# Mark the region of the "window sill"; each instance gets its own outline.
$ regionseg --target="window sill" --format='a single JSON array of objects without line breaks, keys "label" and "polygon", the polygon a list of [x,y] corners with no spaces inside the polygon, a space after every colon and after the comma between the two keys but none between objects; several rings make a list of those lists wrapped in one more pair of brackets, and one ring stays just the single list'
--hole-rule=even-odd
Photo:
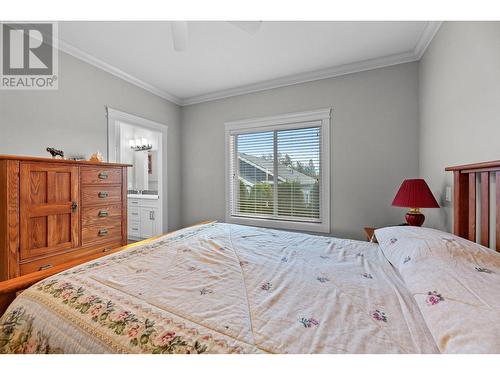
[{"label": "window sill", "polygon": [[253,218],[238,216],[230,216],[226,218],[227,223],[261,227],[277,229],[302,231],[324,233],[329,233],[330,231],[329,223],[306,222],[290,221],[282,220],[278,220],[259,218]]}]

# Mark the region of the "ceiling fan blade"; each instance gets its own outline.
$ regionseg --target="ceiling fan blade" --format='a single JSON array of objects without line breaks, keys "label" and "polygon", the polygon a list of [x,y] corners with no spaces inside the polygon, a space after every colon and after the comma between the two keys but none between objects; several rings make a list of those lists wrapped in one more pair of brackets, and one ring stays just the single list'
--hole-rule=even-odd
[{"label": "ceiling fan blade", "polygon": [[174,48],[177,51],[183,51],[187,49],[188,43],[188,26],[187,21],[171,21],[171,26]]},{"label": "ceiling fan blade", "polygon": [[262,21],[227,21],[231,24],[246,32],[250,34],[255,34],[260,28],[262,24]]}]

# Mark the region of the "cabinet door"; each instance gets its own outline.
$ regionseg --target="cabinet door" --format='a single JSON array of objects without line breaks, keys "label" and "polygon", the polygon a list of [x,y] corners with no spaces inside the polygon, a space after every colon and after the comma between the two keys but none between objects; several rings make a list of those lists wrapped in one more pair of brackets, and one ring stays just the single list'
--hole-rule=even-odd
[{"label": "cabinet door", "polygon": [[153,236],[153,222],[151,219],[151,215],[152,209],[147,207],[142,207],[138,210],[140,210],[140,237],[143,238],[148,238]]},{"label": "cabinet door", "polygon": [[159,221],[158,217],[159,211],[157,208],[152,208],[151,210],[152,232],[152,236],[155,236],[161,234],[161,232],[159,226]]},{"label": "cabinet door", "polygon": [[79,224],[78,207],[79,203],[78,166],[37,163],[22,163],[20,167],[20,224],[21,228],[20,243],[20,251],[21,259],[33,258],[73,248],[79,246]]},{"label": "cabinet door", "polygon": [[158,221],[158,211],[156,208],[146,207],[140,207],[140,234],[141,238],[149,238],[159,234]]}]

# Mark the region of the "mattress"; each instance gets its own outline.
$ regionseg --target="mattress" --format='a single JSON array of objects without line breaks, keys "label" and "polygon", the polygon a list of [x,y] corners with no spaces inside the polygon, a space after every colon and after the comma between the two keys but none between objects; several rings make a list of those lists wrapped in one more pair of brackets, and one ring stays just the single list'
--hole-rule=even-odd
[{"label": "mattress", "polygon": [[410,288],[406,284],[397,268],[391,264],[378,244],[337,238],[219,223],[211,223],[184,229],[158,239],[71,269],[41,281],[19,295],[0,320],[0,352],[5,353],[437,353],[441,351]]}]

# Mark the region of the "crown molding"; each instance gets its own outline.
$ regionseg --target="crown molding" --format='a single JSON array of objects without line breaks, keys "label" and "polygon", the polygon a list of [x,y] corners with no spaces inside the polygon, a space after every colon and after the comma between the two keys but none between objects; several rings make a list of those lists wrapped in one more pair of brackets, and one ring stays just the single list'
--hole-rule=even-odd
[{"label": "crown molding", "polygon": [[266,90],[298,84],[340,76],[394,65],[416,61],[420,60],[432,40],[441,26],[442,22],[434,21],[428,21],[424,27],[420,35],[417,43],[413,51],[357,62],[347,64],[309,72],[292,75],[262,82],[196,96],[188,98],[181,99],[181,105],[184,106],[236,96]]},{"label": "crown molding", "polygon": [[139,87],[160,97],[178,105],[182,105],[182,100],[174,95],[171,94],[134,76],[133,76],[114,66],[105,62],[102,60],[79,49],[60,39],[58,41],[58,49],[74,57],[109,73],[127,82]]},{"label": "crown molding", "polygon": [[429,21],[425,25],[413,50],[403,53],[336,66],[324,69],[287,76],[248,85],[217,91],[192,97],[180,98],[170,93],[127,73],[122,70],[59,39],[58,44],[58,49],[72,56],[90,64],[130,83],[169,101],[181,106],[185,106],[241,95],[287,86],[340,76],[420,60],[443,22]]},{"label": "crown molding", "polygon": [[359,62],[351,63],[319,70],[283,77],[276,79],[215,92],[189,98],[182,99],[183,106],[205,102],[240,95],[282,87],[303,83],[335,77],[358,72],[410,62],[418,60],[412,51]]},{"label": "crown molding", "polygon": [[428,21],[422,31],[414,50],[414,53],[418,60],[420,60],[424,54],[434,37],[437,33],[442,24],[442,21]]}]

